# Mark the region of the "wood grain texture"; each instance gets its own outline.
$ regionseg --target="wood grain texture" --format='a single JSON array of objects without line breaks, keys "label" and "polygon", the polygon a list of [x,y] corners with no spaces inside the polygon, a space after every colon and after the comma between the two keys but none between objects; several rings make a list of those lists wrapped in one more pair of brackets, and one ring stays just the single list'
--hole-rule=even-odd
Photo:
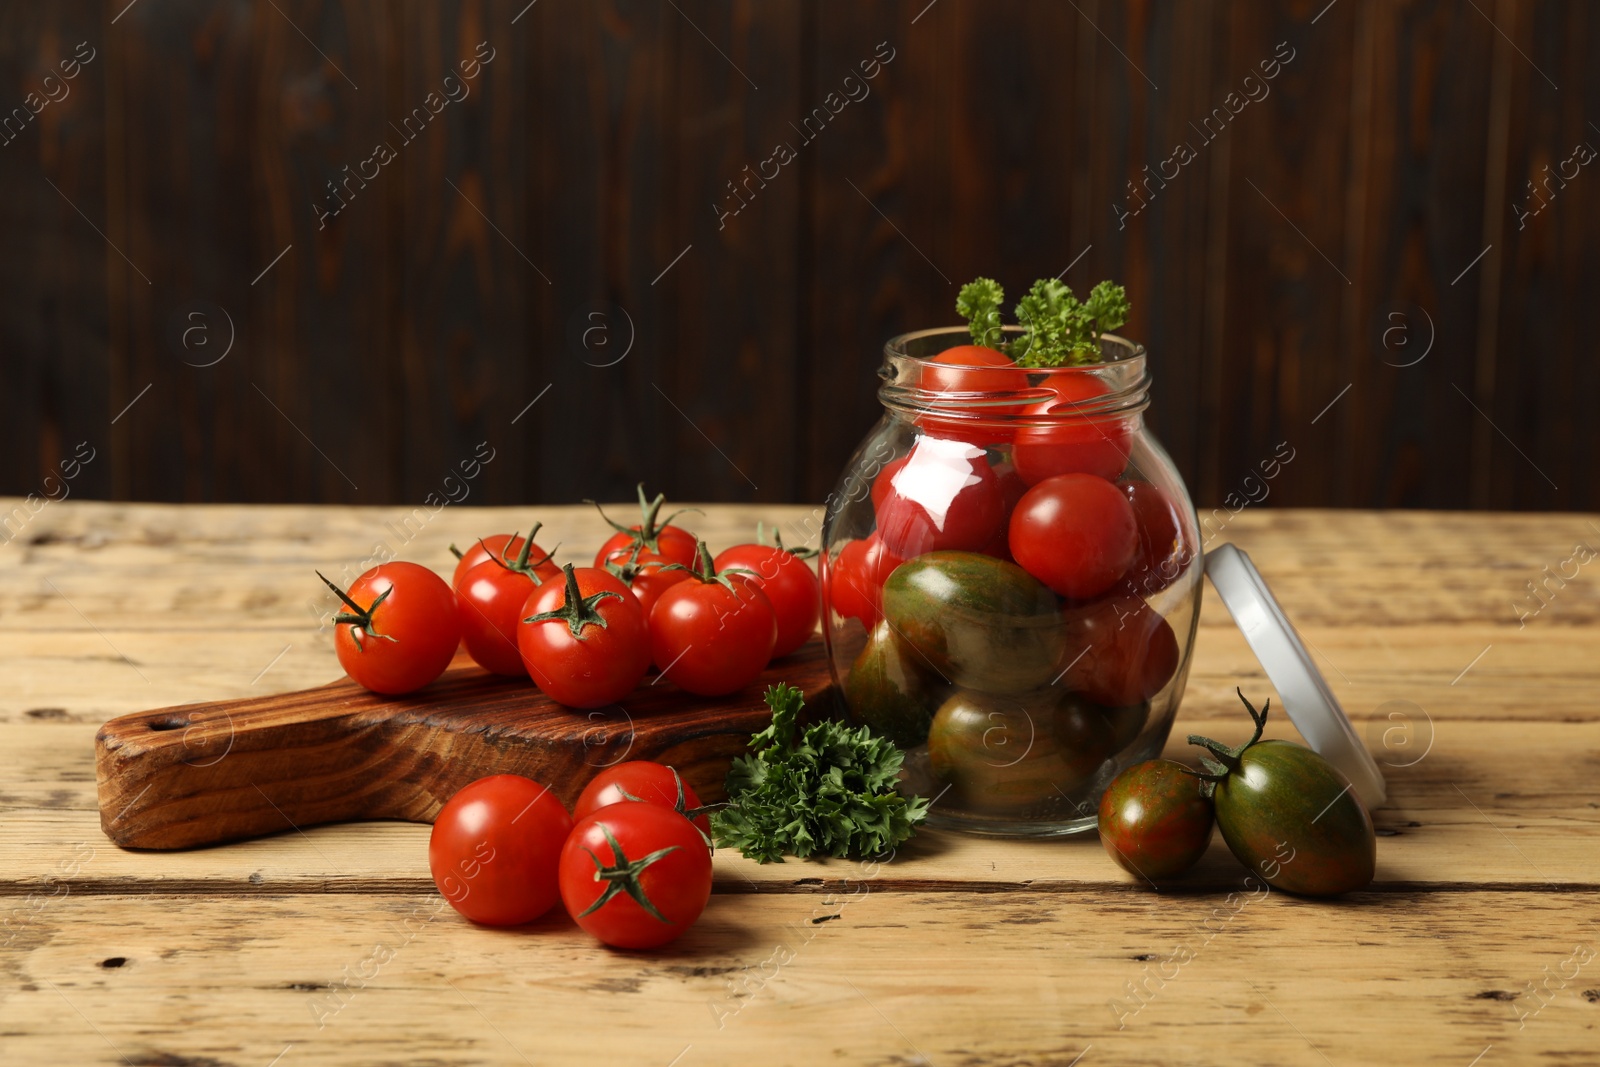
[{"label": "wood grain texture", "polygon": [[683,247],[679,221],[664,209],[674,176],[671,148],[676,121],[672,53],[678,15],[668,5],[628,2],[597,8],[535,4],[517,25],[530,41],[525,90],[536,118],[526,130],[533,167],[526,193],[530,225],[526,250],[551,281],[530,281],[535,333],[526,386],[518,406],[539,400],[520,424],[528,442],[530,483],[512,488],[509,501],[630,497],[636,480],[659,486],[673,473],[672,456],[664,445],[677,433],[681,419],[662,398],[660,387],[672,392],[669,376],[683,359],[662,325],[674,275],[651,285]]},{"label": "wood grain texture", "polygon": [[[1318,503],[1335,490],[1330,426],[1311,423],[1349,382],[1341,373],[1344,354],[1317,340],[1340,336],[1344,308],[1353,298],[1352,238],[1344,222],[1351,156],[1354,35],[1350,12],[1332,12],[1314,27],[1305,26],[1299,6],[1279,5],[1271,19],[1249,18],[1235,22],[1224,67],[1227,89],[1218,86],[1205,131],[1222,127],[1207,153],[1227,141],[1226,210],[1230,221],[1222,339],[1226,350],[1209,361],[1220,378],[1221,418],[1232,424],[1222,437],[1217,495],[1242,501],[1261,494],[1284,503]],[[1232,116],[1226,93],[1239,105],[1246,75],[1263,79],[1262,62],[1280,64],[1277,78],[1262,83],[1272,95]],[[1307,463],[1268,481],[1261,466],[1282,453],[1281,442]]]},{"label": "wood grain texture", "polygon": [[[400,509],[124,505],[69,502],[45,508],[16,543],[0,548],[0,808],[0,1019],[9,1063],[288,1063],[569,1062],[584,1054],[634,1062],[1051,1063],[1204,1063],[1321,1064],[1484,1062],[1584,1063],[1592,1058],[1595,970],[1573,953],[1594,944],[1600,822],[1592,787],[1600,745],[1594,624],[1600,621],[1600,590],[1585,567],[1519,616],[1513,601],[1595,531],[1592,517],[1245,510],[1220,535],[1252,553],[1388,775],[1392,805],[1378,812],[1379,874],[1371,890],[1331,904],[1242,894],[1243,871],[1218,840],[1189,881],[1156,895],[1109,862],[1095,841],[1013,842],[927,832],[877,868],[832,861],[759,865],[719,852],[713,900],[701,924],[663,953],[603,952],[559,915],[514,932],[474,928],[440,907],[426,869],[427,826],[382,822],[311,827],[219,848],[153,853],[116,849],[100,831],[93,740],[103,719],[140,708],[307,687],[338,670],[307,603],[312,570],[363,560]],[[1271,691],[1209,589],[1178,731],[1242,737],[1232,686]],[[581,559],[606,533],[593,510],[444,508],[403,546],[405,556],[448,567],[447,543],[542,518]],[[710,507],[696,525],[719,548],[761,519],[796,526],[812,509]]]},{"label": "wood grain texture", "polygon": [[379,819],[431,822],[447,799],[473,781],[495,774],[517,774],[547,785],[570,808],[596,773],[627,760],[652,760],[673,766],[707,803],[720,800],[730,763],[772,718],[760,696],[768,685],[785,682],[801,690],[811,706],[826,709],[832,705],[832,683],[820,640],[770,666],[762,677],[734,694],[716,698],[695,697],[654,676],[622,701],[589,711],[562,707],[526,681],[490,675],[462,654],[441,678],[413,694],[396,698],[371,693],[347,678],[299,692],[156,709],[111,720],[95,735],[99,804],[106,837],[126,848],[174,849],[221,843],[331,822]]},{"label": "wood grain texture", "polygon": [[[916,159],[943,159],[925,142],[945,136],[945,124],[916,121],[940,83],[931,74],[936,50],[904,48],[915,4],[820,5],[815,22],[815,58],[807,74],[805,107],[808,111],[852,71],[863,77],[862,62],[875,76],[861,81],[869,93],[811,136],[794,166],[810,187],[801,254],[810,271],[802,329],[809,365],[799,402],[805,476],[799,499],[828,499],[852,451],[883,412],[875,397],[883,343],[910,322],[945,322],[955,294],[943,277],[917,253],[937,236],[934,227],[912,223],[901,200],[942,182],[943,168],[915,171]],[[834,284],[847,262],[856,284]],[[939,32],[931,15],[922,37],[926,41]],[[904,238],[895,230],[897,216],[913,231]],[[877,57],[880,43],[888,45],[887,64]],[[909,141],[915,136],[925,141],[914,150]]]},{"label": "wood grain texture", "polygon": [[[1593,749],[1600,741],[1600,724],[1489,722],[1429,723],[1382,718],[1381,729],[1362,730],[1389,778],[1391,802],[1374,815],[1382,834],[1375,892],[1455,891],[1465,886],[1600,886],[1591,855],[1600,819],[1592,807],[1573,808],[1593,770],[1589,760],[1562,760],[1563,745]],[[216,803],[242,807],[251,802],[273,816],[266,838],[163,857],[160,868],[165,879],[214,893],[251,892],[260,884],[285,892],[427,889],[426,827],[374,823],[316,826],[321,779],[287,777],[258,754],[227,764],[242,747],[223,756],[226,735],[191,733],[180,758],[226,771],[238,787]],[[11,810],[9,835],[0,841],[0,894],[20,894],[50,875],[64,848],[81,841],[98,849],[95,869],[65,881],[73,892],[102,892],[138,879],[151,871],[152,856],[102,847],[122,833],[145,799],[130,791],[131,810],[111,807],[100,817],[94,765],[95,725],[30,721],[0,726],[13,762],[2,799]],[[1136,887],[1139,880],[1108,863],[1094,839],[1059,842],[999,841],[932,831],[909,844],[877,878],[885,887],[948,891],[980,882],[992,888]],[[784,891],[816,879],[838,888],[851,866],[838,862],[753,865],[734,854],[718,853],[717,884],[728,891]],[[1230,888],[1244,873],[1217,838],[1206,861],[1175,890],[1190,893]],[[401,818],[430,818],[420,793],[444,790],[420,780],[411,792],[385,781],[351,803],[388,804]],[[1227,739],[1243,738],[1239,718],[1208,718],[1186,710],[1166,750],[1172,758],[1193,758],[1182,736],[1191,731]],[[604,759],[605,745],[627,738],[625,730],[594,731],[600,721],[584,721],[571,739],[578,761]],[[510,739],[490,769],[515,769],[521,758]],[[1513,745],[1528,757],[1500,770],[1494,757]],[[1274,722],[1268,736],[1296,738],[1288,722]],[[713,792],[721,782],[709,769],[695,784]],[[280,815],[251,790],[254,780],[285,813]],[[157,811],[150,824],[169,825],[175,817]],[[469,747],[458,737],[452,758]],[[358,856],[358,866],[334,859]]]},{"label": "wood grain texture", "polygon": [[[118,422],[114,439],[114,494],[121,497],[256,495],[281,476],[330,499],[353,500],[360,491],[399,495],[389,448],[392,316],[398,290],[390,275],[384,198],[400,181],[392,172],[369,184],[355,172],[387,128],[385,40],[368,32],[383,23],[378,7],[314,1],[276,5],[234,3],[167,14],[134,8],[118,21],[112,55],[114,113],[106,130],[119,180],[110,235],[142,272],[127,271],[114,300],[113,352],[126,392],[114,412],[149,385],[149,393]],[[351,434],[343,404],[356,394],[376,399]]]},{"label": "wood grain texture", "polygon": [[1580,913],[1600,902],[1598,893],[1477,892],[1353,898],[1331,908],[1272,894],[1173,898],[1118,891],[903,894],[864,876],[848,889],[715,897],[701,922],[676,943],[651,954],[603,951],[561,915],[514,930],[476,929],[451,912],[436,893],[373,893],[360,898],[257,892],[251,899],[185,893],[181,918],[160,907],[168,895],[65,896],[45,902],[1,959],[11,988],[1,1009],[14,1062],[254,1064],[298,1058],[320,1063],[579,1063],[601,1059],[643,1063],[1070,1063],[1075,1056],[1114,1064],[1257,1065],[1396,1062],[1461,1067],[1486,1050],[1503,1062],[1592,1063],[1593,960],[1565,984],[1545,974],[1573,973],[1574,943],[1594,944]]},{"label": "wood grain texture", "polygon": [[[806,189],[797,164],[777,165],[778,144],[806,152],[790,123],[810,114],[817,101],[801,99],[804,20],[815,16],[798,0],[742,0],[734,3],[685,1],[668,14],[672,44],[666,60],[676,96],[672,112],[677,131],[667,183],[674,207],[659,226],[659,244],[644,251],[642,266],[652,264],[658,248],[662,272],[680,252],[684,257],[655,283],[669,341],[651,402],[662,409],[659,444],[677,458],[663,475],[663,489],[680,496],[701,495],[711,499],[795,499],[799,409],[790,399],[811,373],[810,360],[798,344],[800,211]],[[718,209],[739,211],[729,219]]]},{"label": "wood grain texture", "polygon": [[[95,230],[107,228],[106,82],[109,63],[97,5],[85,2],[7,8],[0,16],[0,162],[0,224],[7,236],[0,288],[0,351],[4,351],[5,416],[0,422],[0,472],[9,492],[56,499],[110,496],[112,483],[109,455],[113,364],[106,345],[109,317],[107,281],[127,268]],[[73,457],[82,441],[96,458],[64,482],[62,462]],[[10,510],[0,518],[0,537],[13,537],[27,522]]]},{"label": "wood grain texture", "polygon": [[1508,94],[1507,147],[1502,177],[1506,206],[1486,240],[1499,239],[1504,257],[1487,283],[1498,282],[1494,347],[1479,354],[1483,362],[1474,397],[1484,414],[1475,442],[1475,491],[1481,500],[1504,496],[1526,507],[1559,508],[1594,495],[1597,475],[1588,461],[1593,423],[1580,408],[1544,410],[1547,396],[1559,391],[1591,396],[1600,385],[1600,367],[1582,355],[1586,345],[1579,324],[1560,315],[1558,308],[1592,290],[1600,275],[1592,255],[1600,224],[1590,211],[1600,198],[1600,182],[1591,182],[1593,167],[1581,161],[1600,152],[1600,129],[1594,125],[1594,109],[1600,105],[1600,75],[1590,58],[1600,43],[1600,19],[1588,7],[1571,13],[1551,3],[1498,4],[1494,13],[1508,39],[1496,39],[1496,56]]},{"label": "wood grain texture", "polygon": [[[1491,101],[1489,70],[1494,28],[1486,18],[1460,19],[1454,4],[1360,6],[1351,14],[1330,12],[1354,27],[1357,73],[1371,72],[1354,99],[1361,106],[1351,130],[1351,160],[1358,177],[1344,203],[1361,239],[1351,250],[1353,298],[1343,305],[1343,356],[1336,367],[1353,389],[1318,425],[1319,432],[1342,434],[1347,443],[1347,460],[1336,474],[1343,494],[1376,506],[1460,506],[1464,486],[1446,486],[1429,474],[1470,453],[1480,420],[1462,394],[1473,395],[1478,356],[1474,342],[1480,328],[1479,276],[1453,282],[1495,236],[1481,233],[1486,198],[1492,195],[1482,161],[1493,156],[1488,117]],[[1316,486],[1300,484],[1296,500],[1314,500]]]},{"label": "wood grain texture", "polygon": [[[530,142],[523,135],[534,112],[524,89],[534,38],[509,24],[525,3],[413,4],[385,15],[392,27],[392,64],[397,82],[387,108],[401,129],[386,131],[400,156],[382,179],[392,193],[386,225],[395,242],[402,302],[397,316],[400,339],[394,395],[404,411],[396,424],[403,489],[397,499],[420,502],[434,497],[504,504],[525,499],[524,488],[533,477],[526,431],[537,422],[516,424],[512,421],[541,387],[527,359],[537,298],[557,266],[533,258],[527,247]],[[429,96],[444,103],[436,117],[428,106]],[[429,119],[425,125],[414,114],[418,106]]]},{"label": "wood grain texture", "polygon": [[[726,500],[823,499],[879,409],[873,396],[883,341],[900,331],[951,322],[956,285],[983,272],[1017,291],[1058,272],[1081,289],[1109,275],[1132,289],[1130,333],[1152,351],[1152,425],[1203,507],[1220,506],[1287,439],[1298,463],[1270,488],[1273,505],[1553,509],[1600,508],[1600,480],[1586,461],[1600,440],[1585,405],[1600,385],[1580,307],[1600,272],[1591,167],[1567,163],[1578,145],[1600,146],[1595,17],[1586,5],[1545,0],[1346,0],[1039,3],[903,0],[870,3],[449,0],[402,5],[304,0],[120,6],[75,2],[7,12],[0,72],[9,111],[79,39],[99,50],[66,97],[2,147],[9,258],[0,317],[8,374],[0,428],[0,493],[32,493],[78,440],[102,449],[73,491],[125,499],[344,502],[420,506],[487,441],[498,457],[468,486],[476,503],[616,498],[641,477],[677,495]],[[496,51],[478,78],[411,137],[401,127],[481,41]],[[869,80],[860,71],[881,46],[895,57]],[[358,176],[381,142],[397,159]],[[1295,58],[1263,78],[1280,45]]]},{"label": "wood grain texture", "polygon": [[[44,508],[17,542],[1,548],[12,564],[0,568],[0,673],[12,681],[0,694],[0,720],[27,721],[28,712],[67,705],[90,724],[144,708],[318,685],[339,673],[324,616],[337,603],[316,583],[315,568],[335,578],[355,578],[368,560],[396,555],[449,571],[448,544],[544,520],[563,561],[589,559],[609,532],[594,510],[583,507],[520,509],[443,508],[403,539],[403,510],[222,506],[196,512],[180,507],[69,502]],[[1569,563],[1577,543],[1596,545],[1600,532],[1593,517],[1326,512],[1246,508],[1217,533],[1250,553],[1316,654],[1330,683],[1357,718],[1368,719],[1389,699],[1410,699],[1445,719],[1552,718],[1593,721],[1599,714],[1587,688],[1599,681],[1589,629],[1600,620],[1600,592],[1586,569]],[[1245,643],[1207,587],[1186,707],[1209,717],[1230,712],[1234,681],[1262,677]],[[746,538],[759,519],[780,526],[800,544],[818,508],[714,506],[693,523],[715,551]]]}]

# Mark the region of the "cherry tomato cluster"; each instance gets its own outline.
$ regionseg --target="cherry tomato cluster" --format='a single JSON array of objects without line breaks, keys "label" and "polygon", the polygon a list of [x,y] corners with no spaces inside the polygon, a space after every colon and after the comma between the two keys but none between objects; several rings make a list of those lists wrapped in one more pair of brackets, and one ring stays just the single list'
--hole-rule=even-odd
[{"label": "cherry tomato cluster", "polygon": [[505,774],[482,778],[457,792],[438,813],[429,842],[429,867],[440,893],[466,918],[488,926],[522,925],[540,918],[560,900],[575,923],[607,945],[631,949],[654,948],[677,938],[697,920],[709,900],[712,882],[711,843],[698,797],[673,768],[649,761],[633,761],[608,768],[590,782],[570,813],[549,787],[517,775]]},{"label": "cherry tomato cluster", "polygon": [[1301,895],[1328,896],[1364,888],[1375,874],[1376,837],[1371,818],[1346,777],[1317,752],[1289,741],[1261,739],[1271,702],[1258,711],[1239,693],[1256,727],[1251,739],[1236,748],[1192,734],[1189,741],[1205,749],[1202,773],[1172,760],[1152,760],[1129,767],[1112,782],[1102,797],[1097,818],[1101,840],[1114,861],[1152,885],[1186,872],[1206,853],[1216,824],[1234,856],[1271,886]]},{"label": "cherry tomato cluster", "polygon": [[557,702],[580,709],[608,706],[635,689],[653,667],[679,688],[700,696],[720,696],[747,687],[774,659],[796,652],[815,633],[821,604],[818,580],[804,552],[758,541],[728,548],[713,558],[705,542],[661,514],[663,495],[648,500],[639,486],[640,522],[627,526],[605,519],[617,531],[601,546],[590,566],[559,565],[534,539],[542,528],[536,524],[526,536],[502,533],[484,537],[459,556],[450,585],[426,568],[409,562],[386,563],[364,573],[345,591],[324,579],[346,606],[336,618],[335,646],[342,666],[360,685],[385,694],[409,693],[439,677],[460,644],[476,663],[494,674],[528,678]]},{"label": "cherry tomato cluster", "polygon": [[1185,576],[1197,553],[1193,524],[1169,492],[1143,478],[1131,457],[1136,427],[1132,417],[1106,410],[1110,387],[1092,366],[1042,370],[1020,367],[1003,352],[973,344],[945,350],[920,365],[920,387],[934,397],[985,397],[984,418],[961,417],[960,406],[934,402],[914,416],[911,446],[872,474],[870,492],[875,527],[824,560],[826,602],[841,620],[860,620],[868,639],[845,686],[855,716],[907,747],[927,740],[932,771],[955,789],[951,799],[972,811],[1053,818],[1073,788],[1088,785],[1105,762],[1139,736],[1153,699],[1176,675],[1181,649],[1173,628],[1149,600]]},{"label": "cherry tomato cluster", "polygon": [[[1110,595],[1150,596],[1173,584],[1195,554],[1177,506],[1165,492],[1128,469],[1132,432],[1128,420],[1075,414],[1108,393],[1108,385],[1086,369],[1050,375],[1046,399],[989,409],[991,416],[1023,415],[1039,421],[1010,426],[994,417],[975,428],[945,416],[924,414],[914,420],[919,430],[909,453],[882,466],[871,485],[877,530],[865,539],[847,544],[832,564],[829,601],[841,617],[859,619],[870,627],[879,617],[883,582],[901,562],[935,550],[970,550],[1017,563],[1067,601],[1078,606]],[[958,394],[982,392],[1030,392],[1028,372],[994,349],[967,345],[946,350],[927,362],[923,387]]]}]

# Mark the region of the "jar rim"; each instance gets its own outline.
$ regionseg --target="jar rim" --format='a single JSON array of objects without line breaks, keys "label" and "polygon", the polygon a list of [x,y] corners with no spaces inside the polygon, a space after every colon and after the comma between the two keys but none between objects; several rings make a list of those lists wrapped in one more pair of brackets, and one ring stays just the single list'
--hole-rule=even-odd
[{"label": "jar rim", "polygon": [[[1148,357],[1147,349],[1141,344],[1118,334],[1108,332],[1101,335],[1102,359],[1100,363],[1053,367],[1025,368],[1030,372],[1091,371],[1115,364],[1125,364]],[[931,361],[930,357],[916,355],[907,350],[911,344],[937,338],[958,336],[965,339],[965,344],[971,344],[971,332],[968,326],[943,326],[905,332],[890,338],[884,345],[885,356],[910,359],[925,363]],[[1007,337],[1021,336],[1024,329],[1020,326],[1007,324],[1000,327]],[[980,364],[945,364],[952,367],[985,366]],[[1109,356],[1105,350],[1109,344],[1117,354]]]},{"label": "jar rim", "polygon": [[[1100,363],[1054,367],[1018,368],[980,364],[937,363],[931,358],[948,349],[972,342],[966,326],[946,326],[902,333],[885,342],[879,399],[889,411],[915,419],[932,414],[942,422],[958,422],[978,428],[1003,426],[1049,426],[1069,420],[1125,419],[1147,408],[1151,381],[1145,346],[1116,334],[1101,335],[1102,359]],[[951,377],[965,370],[988,371],[1001,378],[1013,372],[1017,377],[1005,387],[994,388],[992,376],[986,388],[955,388],[969,383]],[[1022,334],[1020,326],[1003,326],[1008,337]]]}]

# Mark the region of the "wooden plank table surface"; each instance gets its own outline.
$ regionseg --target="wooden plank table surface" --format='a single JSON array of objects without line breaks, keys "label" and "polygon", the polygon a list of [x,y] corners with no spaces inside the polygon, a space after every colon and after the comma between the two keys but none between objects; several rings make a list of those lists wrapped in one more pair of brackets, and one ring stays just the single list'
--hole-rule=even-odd
[{"label": "wooden plank table surface", "polygon": [[[928,831],[887,864],[791,861],[762,867],[719,851],[714,896],[700,924],[664,951],[631,954],[601,949],[559,913],[518,931],[472,927],[443,904],[426,871],[427,826],[389,823],[324,826],[228,846],[176,853],[122,852],[102,835],[96,805],[92,738],[104,719],[145,708],[311,686],[338,676],[313,569],[354,574],[378,551],[449,569],[447,544],[542,519],[567,560],[589,555],[607,531],[590,508],[446,509],[407,516],[399,509],[132,505],[50,503],[0,548],[0,1063],[296,1067],[301,1064],[939,1064],[1590,1064],[1600,1059],[1600,592],[1589,564],[1600,528],[1589,516],[1245,510],[1221,533],[1253,555],[1389,777],[1390,806],[1378,811],[1378,877],[1369,890],[1332,902],[1253,894],[1220,840],[1184,884],[1158,894],[1112,865],[1094,839],[1018,843]],[[1208,586],[1188,689],[1175,730],[1234,740],[1245,733],[1232,690],[1268,696],[1271,687]],[[816,508],[710,506],[697,526],[715,548],[743,538],[759,518],[801,528]]]}]

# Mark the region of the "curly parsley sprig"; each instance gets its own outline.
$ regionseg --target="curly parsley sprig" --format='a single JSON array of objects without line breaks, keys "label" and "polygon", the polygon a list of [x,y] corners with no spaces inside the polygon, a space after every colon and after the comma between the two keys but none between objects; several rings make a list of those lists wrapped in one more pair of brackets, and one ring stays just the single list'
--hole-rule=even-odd
[{"label": "curly parsley sprig", "polygon": [[735,759],[727,779],[728,805],[712,815],[713,834],[718,846],[736,848],[745,856],[763,863],[783,860],[784,855],[851,857],[878,855],[906,840],[926,814],[928,803],[923,797],[904,798],[895,789],[903,757],[892,741],[872,735],[866,727],[851,728],[830,720],[816,722],[796,737],[803,696],[800,690],[780,684],[768,688],[764,699],[773,712],[772,724],[751,738],[752,754]]},{"label": "curly parsley sprig", "polygon": [[975,345],[998,349],[1004,342],[1000,307],[1004,299],[1004,290],[997,281],[980,276],[961,288],[958,294],[956,305],[957,311],[969,322],[969,329]]},{"label": "curly parsley sprig", "polygon": [[1109,281],[1099,282],[1081,302],[1068,286],[1056,279],[1039,279],[1015,307],[1015,316],[1023,331],[1009,342],[1004,339],[1000,310],[1005,291],[995,280],[979,277],[959,290],[956,309],[968,322],[974,343],[1002,351],[1023,367],[1050,367],[1100,363],[1102,335],[1125,324],[1131,309],[1124,288]]}]

